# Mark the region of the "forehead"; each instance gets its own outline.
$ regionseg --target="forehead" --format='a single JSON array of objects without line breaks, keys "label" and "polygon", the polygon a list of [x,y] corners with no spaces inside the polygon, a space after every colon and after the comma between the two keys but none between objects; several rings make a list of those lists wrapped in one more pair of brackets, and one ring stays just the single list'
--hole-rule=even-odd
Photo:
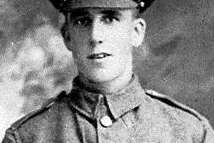
[{"label": "forehead", "polygon": [[127,17],[132,15],[134,10],[133,9],[123,8],[124,9],[120,8],[77,8],[79,9],[74,9],[69,12],[68,12],[70,16],[74,17],[86,15],[113,15],[126,17],[127,15]]}]

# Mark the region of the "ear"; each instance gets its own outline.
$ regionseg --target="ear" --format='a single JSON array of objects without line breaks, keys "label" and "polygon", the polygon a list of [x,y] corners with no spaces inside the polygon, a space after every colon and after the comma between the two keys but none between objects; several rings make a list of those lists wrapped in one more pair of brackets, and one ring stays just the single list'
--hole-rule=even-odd
[{"label": "ear", "polygon": [[131,36],[132,40],[132,45],[135,47],[139,47],[142,43],[144,39],[145,35],[146,27],[146,22],[143,20],[145,19],[139,18],[135,20],[134,21],[134,28],[132,32],[132,38]]},{"label": "ear", "polygon": [[61,34],[63,38],[65,46],[66,46],[68,50],[72,51],[71,40],[69,32],[67,28],[67,26],[65,23],[61,29]]}]

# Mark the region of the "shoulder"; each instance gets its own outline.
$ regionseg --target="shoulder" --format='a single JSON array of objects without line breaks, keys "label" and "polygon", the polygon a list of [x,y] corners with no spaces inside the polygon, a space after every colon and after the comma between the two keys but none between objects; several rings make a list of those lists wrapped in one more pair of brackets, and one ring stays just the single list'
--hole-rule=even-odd
[{"label": "shoulder", "polygon": [[59,105],[61,100],[63,100],[64,95],[66,95],[66,93],[64,91],[62,92],[56,97],[48,99],[41,107],[40,109],[33,111],[24,116],[11,125],[12,126],[8,129],[11,133],[11,131],[15,131],[22,127],[23,126],[25,126],[29,124],[33,126],[37,122],[42,119],[48,117],[46,116],[50,116],[46,114],[50,114],[50,110],[52,112],[57,112],[52,110],[56,110],[57,106]]},{"label": "shoulder", "polygon": [[146,95],[147,95],[158,102],[159,102],[164,105],[165,105],[166,109],[167,107],[170,108],[175,109],[175,110],[183,112],[190,115],[191,116],[192,116],[201,121],[204,120],[204,117],[199,113],[195,110],[177,101],[166,95],[165,95],[153,90],[148,90],[146,89],[145,91]]},{"label": "shoulder", "polygon": [[181,131],[184,131],[189,134],[192,134],[194,139],[197,140],[201,140],[202,138],[206,140],[214,140],[214,132],[212,127],[209,122],[205,117],[195,110],[171,98],[163,94],[157,92],[153,90],[145,90],[146,95],[147,95],[155,102],[153,102],[158,104],[157,106],[159,107],[164,116],[165,117],[169,119],[169,124],[175,129],[177,133]]},{"label": "shoulder", "polygon": [[159,116],[166,120],[167,121],[169,126],[173,129],[174,134],[184,134],[188,133],[190,137],[191,136],[200,140],[203,136],[205,132],[205,128],[207,121],[203,116],[193,109],[169,97],[163,94],[157,92],[153,90],[145,90],[146,95],[147,95],[152,99],[154,104],[154,108],[158,109],[159,113]]}]

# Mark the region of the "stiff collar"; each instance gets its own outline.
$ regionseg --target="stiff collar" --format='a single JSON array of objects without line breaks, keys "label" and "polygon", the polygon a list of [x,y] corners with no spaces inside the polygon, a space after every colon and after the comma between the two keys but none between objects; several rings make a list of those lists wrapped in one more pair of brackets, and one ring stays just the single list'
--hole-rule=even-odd
[{"label": "stiff collar", "polygon": [[89,117],[90,118],[94,118],[94,112],[100,109],[95,109],[99,107],[98,104],[99,104],[103,101],[100,100],[105,100],[106,104],[107,107],[114,118],[116,119],[126,113],[135,108],[139,106],[144,102],[146,101],[145,99],[146,95],[140,84],[137,76],[133,75],[131,82],[124,88],[119,91],[115,93],[107,94],[102,94],[97,92],[93,92],[93,91],[85,87],[80,83],[78,75],[74,80],[73,83],[73,88],[70,94],[71,99],[69,102],[71,106],[83,114]]}]

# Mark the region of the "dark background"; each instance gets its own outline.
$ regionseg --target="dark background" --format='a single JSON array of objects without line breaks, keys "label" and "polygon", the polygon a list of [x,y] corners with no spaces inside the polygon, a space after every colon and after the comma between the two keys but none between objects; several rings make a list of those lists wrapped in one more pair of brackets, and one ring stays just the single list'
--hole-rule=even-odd
[{"label": "dark background", "polygon": [[[149,9],[141,16],[147,21],[147,30],[145,42],[141,48],[134,52],[135,56],[135,70],[140,77],[141,83],[145,88],[152,89],[170,96],[181,102],[186,104],[197,110],[208,118],[214,127],[214,109],[213,105],[214,99],[214,11],[214,0],[156,0],[150,9]],[[0,58],[1,62],[0,67],[0,113],[2,129],[8,128],[9,124],[21,116],[39,107],[45,101],[49,98],[55,96],[63,89],[70,90],[71,81],[75,74],[75,68],[72,61],[72,56],[70,52],[66,50],[59,32],[63,18],[53,7],[47,0],[0,0]]]}]

